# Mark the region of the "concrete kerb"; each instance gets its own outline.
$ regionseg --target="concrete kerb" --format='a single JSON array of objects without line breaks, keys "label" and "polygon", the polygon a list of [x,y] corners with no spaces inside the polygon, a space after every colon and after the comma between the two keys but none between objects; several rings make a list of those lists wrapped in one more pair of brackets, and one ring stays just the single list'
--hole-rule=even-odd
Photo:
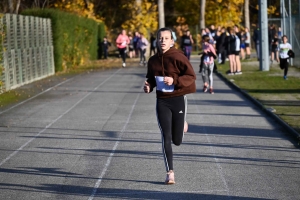
[{"label": "concrete kerb", "polygon": [[298,146],[300,143],[300,134],[293,128],[284,121],[279,117],[269,110],[261,103],[239,87],[234,83],[229,80],[220,73],[219,72],[215,72],[216,75],[223,80],[229,85],[231,86],[240,92],[246,97],[251,100],[254,104],[260,108],[270,116],[272,117],[278,122],[290,133],[295,136],[298,141]]}]

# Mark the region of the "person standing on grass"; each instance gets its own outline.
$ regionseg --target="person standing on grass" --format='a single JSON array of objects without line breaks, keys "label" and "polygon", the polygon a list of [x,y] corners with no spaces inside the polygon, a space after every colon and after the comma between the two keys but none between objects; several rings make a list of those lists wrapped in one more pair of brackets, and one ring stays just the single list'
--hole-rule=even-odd
[{"label": "person standing on grass", "polygon": [[216,48],[218,55],[218,63],[220,64],[224,64],[225,62],[226,57],[225,54],[225,45],[224,45],[226,37],[226,31],[224,27],[221,28],[220,36],[217,38],[216,43]]},{"label": "person standing on grass", "polygon": [[186,121],[187,105],[187,99],[186,94],[192,93],[196,92],[196,86],[195,82],[196,78],[193,68],[189,61],[182,51],[170,46],[174,46],[174,41],[171,28],[160,28],[157,33],[157,53],[148,60],[148,66],[146,78],[147,78],[144,84],[144,92],[149,93],[153,91],[156,86],[156,112],[158,124],[162,135],[162,147],[167,175],[165,180],[165,184],[175,184],[173,161],[172,141],[177,147],[181,144],[183,139],[184,133],[187,132],[188,126]]},{"label": "person standing on grass", "polygon": [[258,24],[254,30],[253,35],[253,40],[255,44],[255,48],[257,57],[258,62],[260,58],[259,59],[260,54],[259,49],[260,51],[260,37],[259,30],[259,26]]},{"label": "person standing on grass", "polygon": [[280,68],[284,70],[284,77],[282,77],[286,80],[288,79],[287,76],[289,64],[288,62],[289,56],[288,54],[289,50],[292,50],[292,47],[290,43],[288,43],[288,39],[286,35],[283,35],[282,38],[282,42],[279,46],[280,62]]},{"label": "person standing on grass", "polygon": [[[234,34],[235,36],[235,55],[236,71],[234,72],[237,76],[238,75],[242,74],[241,67],[240,55],[241,47],[241,36],[239,37],[238,35]],[[237,30],[239,29],[234,29]]]},{"label": "person standing on grass", "polygon": [[119,51],[119,53],[121,56],[121,58],[123,62],[122,67],[126,67],[126,52],[127,46],[130,42],[129,38],[126,33],[126,30],[122,30],[121,35],[120,33],[116,40],[117,47]]},{"label": "person standing on grass", "polygon": [[250,59],[251,55],[251,50],[250,46],[251,38],[249,31],[249,30],[246,26],[245,31],[245,40],[246,54],[246,59]]},{"label": "person standing on grass", "polygon": [[278,41],[278,39],[277,32],[274,36],[273,40],[272,38],[271,47],[271,63],[272,65],[275,58],[278,63],[279,61],[278,46],[279,46]]},{"label": "person standing on grass", "polygon": [[237,69],[236,60],[236,37],[234,33],[234,31],[232,27],[228,27],[227,29],[229,34],[226,39],[227,49],[228,57],[229,59],[230,69],[228,73],[228,75],[234,75]]},{"label": "person standing on grass", "polygon": [[246,49],[245,41],[246,39],[246,35],[245,30],[241,30],[241,38],[240,42],[241,40],[240,49],[241,58],[243,61],[246,57],[245,55]]},{"label": "person standing on grass", "polygon": [[[202,35],[203,47],[203,62],[202,77],[204,85],[203,88],[203,92],[207,92],[209,86],[209,92],[212,94],[214,94],[213,85],[213,77],[214,61],[214,57],[216,57],[216,53],[214,48],[212,44],[209,43],[210,39],[208,35],[204,35],[203,37]],[[207,78],[208,76],[208,80],[207,82]]]}]

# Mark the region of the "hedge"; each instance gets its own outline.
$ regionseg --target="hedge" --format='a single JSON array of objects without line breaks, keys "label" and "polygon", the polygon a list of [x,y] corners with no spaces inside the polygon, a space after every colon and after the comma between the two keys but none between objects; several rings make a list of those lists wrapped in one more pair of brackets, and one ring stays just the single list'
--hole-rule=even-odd
[{"label": "hedge", "polygon": [[104,24],[95,22],[96,21],[75,15],[75,14],[68,13],[55,9],[29,9],[24,11],[20,14],[25,15],[40,17],[45,18],[50,18],[52,26],[53,38],[54,54],[55,68],[56,72],[59,71],[64,71],[71,67],[81,65],[90,60],[94,60],[98,58],[98,43],[99,39],[102,40],[105,33],[104,30]]}]

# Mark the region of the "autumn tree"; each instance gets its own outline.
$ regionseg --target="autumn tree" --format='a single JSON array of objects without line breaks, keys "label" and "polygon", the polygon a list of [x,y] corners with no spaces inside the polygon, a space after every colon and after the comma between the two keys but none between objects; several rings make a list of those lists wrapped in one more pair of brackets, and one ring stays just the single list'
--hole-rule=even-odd
[{"label": "autumn tree", "polygon": [[102,21],[100,17],[101,16],[97,16],[94,11],[94,4],[86,0],[58,0],[54,3],[54,7],[64,11],[73,13],[79,16],[81,16],[89,18],[94,20],[100,22]]},{"label": "autumn tree", "polygon": [[200,0],[200,29],[204,29],[205,27],[205,14],[206,0]]},{"label": "autumn tree", "polygon": [[130,12],[126,14],[130,15],[130,19],[126,20],[122,25],[122,28],[131,31],[138,31],[142,33],[146,36],[151,32],[155,32],[158,28],[158,15],[157,8],[158,10],[157,4],[153,1],[148,1],[144,0],[139,2],[135,1],[133,3],[129,3],[125,5],[124,5],[128,11],[129,10],[131,11]]}]

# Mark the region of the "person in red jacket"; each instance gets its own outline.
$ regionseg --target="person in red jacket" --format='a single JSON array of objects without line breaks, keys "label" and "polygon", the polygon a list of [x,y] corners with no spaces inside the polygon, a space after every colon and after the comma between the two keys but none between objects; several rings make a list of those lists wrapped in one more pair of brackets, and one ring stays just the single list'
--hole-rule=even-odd
[{"label": "person in red jacket", "polygon": [[122,30],[122,31],[121,35],[120,33],[116,40],[116,43],[123,62],[122,66],[125,67],[126,67],[126,52],[127,46],[130,42],[129,38],[126,33],[126,30]]},{"label": "person in red jacket", "polygon": [[183,52],[174,48],[174,41],[171,28],[161,28],[157,34],[157,53],[148,60],[146,80],[144,84],[144,93],[151,93],[156,86],[156,99],[157,97],[156,109],[158,125],[162,135],[162,146],[167,175],[165,182],[167,184],[174,184],[175,182],[173,167],[173,160],[172,141],[177,147],[182,143],[184,132],[187,132],[188,126],[186,122],[187,104],[187,99],[186,94],[193,93],[196,91],[196,87],[195,83],[196,77],[195,73],[187,57],[183,53]]}]

